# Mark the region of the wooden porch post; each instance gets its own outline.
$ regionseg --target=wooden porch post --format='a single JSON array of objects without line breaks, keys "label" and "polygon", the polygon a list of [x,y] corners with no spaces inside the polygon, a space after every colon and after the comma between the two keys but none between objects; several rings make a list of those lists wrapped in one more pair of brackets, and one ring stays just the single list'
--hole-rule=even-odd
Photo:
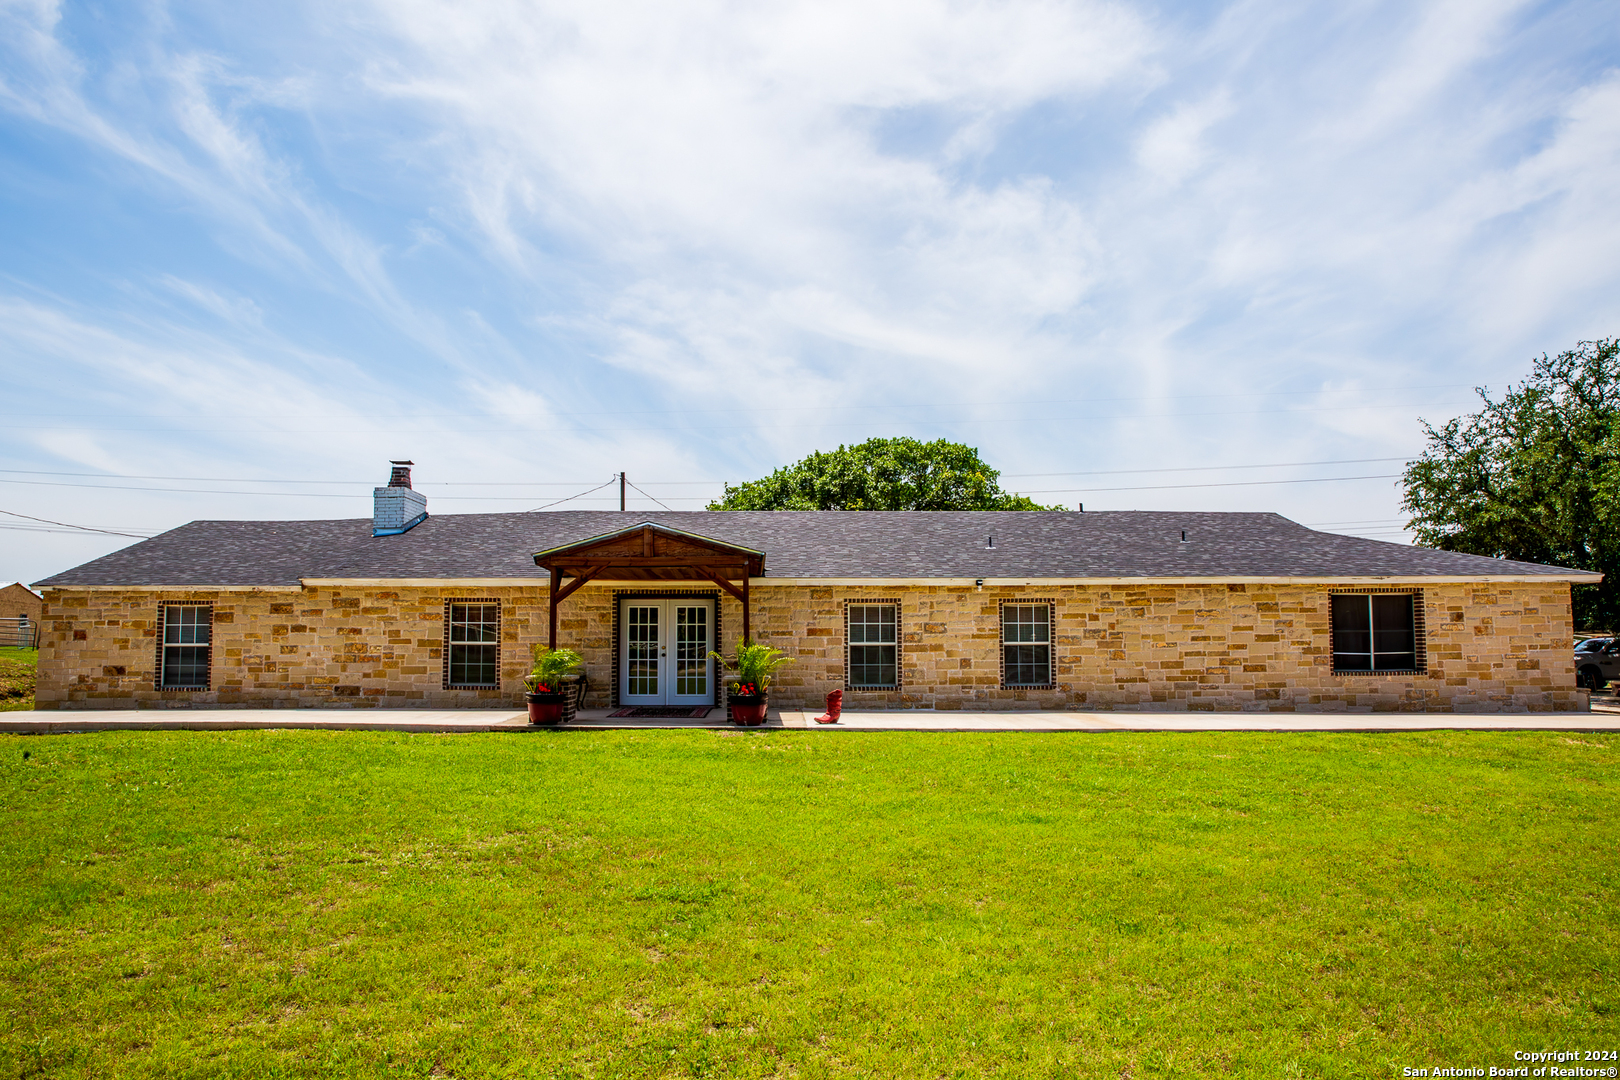
[{"label": "wooden porch post", "polygon": [[558,595],[562,575],[560,569],[553,567],[550,572],[550,587],[548,595],[549,617],[549,649],[555,650],[557,646],[557,629],[558,617],[557,613]]},{"label": "wooden porch post", "polygon": [[749,575],[748,568],[745,564],[742,585],[742,618],[743,638],[745,642],[751,641],[749,590]]}]

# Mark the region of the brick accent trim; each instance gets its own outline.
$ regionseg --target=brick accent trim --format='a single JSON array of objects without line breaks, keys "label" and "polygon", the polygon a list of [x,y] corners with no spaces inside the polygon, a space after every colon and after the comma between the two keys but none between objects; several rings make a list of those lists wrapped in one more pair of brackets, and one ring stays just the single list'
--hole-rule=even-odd
[{"label": "brick accent trim", "polygon": [[[899,597],[846,599],[843,606],[843,688],[848,691],[858,692],[869,691],[883,692],[900,690],[904,684],[903,659],[904,632],[903,627],[903,609]],[[849,609],[853,606],[868,606],[872,605],[892,605],[896,608],[895,673],[895,683],[891,686],[855,686],[850,683]]]},{"label": "brick accent trim", "polygon": [[[716,651],[722,651],[722,607],[719,591],[687,590],[614,590],[611,616],[612,636],[612,669],[610,702],[613,709],[620,706],[621,627],[620,623],[621,599],[676,599],[687,598],[708,599],[714,601],[714,639]],[[725,682],[718,667],[711,688],[712,705],[718,707],[720,686]]]},{"label": "brick accent trim", "polygon": [[[1021,599],[1003,598],[998,601],[997,617],[998,621],[998,683],[1001,689],[1030,690],[1050,690],[1056,688],[1057,657],[1056,652],[1056,602],[1054,598],[1039,598]],[[1046,605],[1048,609],[1049,682],[1041,684],[1008,684],[1006,675],[1005,607],[1009,605],[1016,606],[1027,606]]]},{"label": "brick accent trim", "polygon": [[[504,614],[502,602],[499,598],[467,598],[455,597],[444,599],[441,655],[442,659],[442,688],[446,690],[481,690],[500,689],[501,635]],[[497,610],[496,637],[496,682],[493,686],[485,685],[452,684],[450,680],[451,650],[450,632],[451,628],[451,605],[494,605]]]},{"label": "brick accent trim", "polygon": [[[1398,586],[1370,586],[1366,587],[1348,586],[1336,587],[1326,589],[1329,599],[1329,658],[1332,674],[1339,676],[1382,676],[1423,674],[1427,673],[1426,652],[1426,624],[1424,590],[1420,587]],[[1331,597],[1335,595],[1370,595],[1374,594],[1399,594],[1413,596],[1414,661],[1415,667],[1408,669],[1354,670],[1339,671],[1333,661],[1335,636],[1333,624]]]},{"label": "brick accent trim", "polygon": [[[214,653],[214,633],[213,603],[180,600],[170,601],[159,601],[158,612],[154,674],[154,689],[167,692],[205,692],[211,690]],[[209,659],[205,683],[201,686],[167,686],[163,684],[166,628],[169,607],[207,608],[209,621]]]}]

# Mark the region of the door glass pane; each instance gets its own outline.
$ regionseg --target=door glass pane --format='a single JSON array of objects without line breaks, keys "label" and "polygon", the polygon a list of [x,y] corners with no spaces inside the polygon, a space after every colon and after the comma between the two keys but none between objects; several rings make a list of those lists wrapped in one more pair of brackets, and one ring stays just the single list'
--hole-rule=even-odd
[{"label": "door glass pane", "polygon": [[708,665],[707,654],[709,650],[708,611],[706,606],[676,606],[675,611],[675,693],[680,696],[704,695],[708,693]]},{"label": "door glass pane", "polygon": [[626,653],[627,693],[633,697],[654,696],[660,694],[658,673],[659,620],[660,608],[656,606],[629,606],[626,610]]}]

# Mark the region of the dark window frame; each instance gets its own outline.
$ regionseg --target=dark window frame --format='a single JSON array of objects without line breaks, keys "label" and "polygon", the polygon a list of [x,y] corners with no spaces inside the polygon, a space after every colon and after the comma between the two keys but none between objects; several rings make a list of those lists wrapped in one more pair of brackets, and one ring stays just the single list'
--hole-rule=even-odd
[{"label": "dark window frame", "polygon": [[[212,602],[182,601],[162,601],[159,605],[157,632],[154,686],[159,691],[204,692],[212,689],[213,632],[215,622]],[[193,642],[168,643],[172,611],[177,609],[200,610],[207,612],[208,641],[204,644]],[[203,681],[199,684],[166,683],[170,668],[168,654],[170,649],[202,649],[206,655],[203,661]]]},{"label": "dark window frame", "polygon": [[[1027,690],[1054,689],[1056,685],[1055,623],[1056,619],[1055,600],[1049,598],[1027,599],[1005,598],[998,602],[998,630],[999,686],[1004,689]],[[1046,682],[1018,683],[1010,682],[1008,676],[1007,650],[1010,645],[1016,647],[1045,644],[1047,653],[1047,678]],[[1045,643],[1031,642],[1007,642],[1006,637],[1006,611],[1007,607],[1045,607],[1047,617],[1047,639]]]},{"label": "dark window frame", "polygon": [[[504,613],[501,600],[497,598],[467,598],[457,597],[444,600],[443,621],[442,667],[442,687],[446,690],[499,690],[501,683],[501,641],[504,622]],[[452,664],[453,648],[458,645],[465,646],[493,647],[494,653],[494,681],[490,683],[457,682],[452,680]],[[458,607],[482,606],[495,608],[494,637],[493,642],[481,642],[453,641],[453,612]]]},{"label": "dark window frame", "polygon": [[[844,690],[856,692],[891,692],[900,690],[903,684],[903,610],[899,598],[881,598],[847,599],[843,606],[844,642]],[[863,642],[857,645],[851,641],[850,612],[852,608],[886,606],[893,607],[895,614],[895,639],[892,645],[894,652],[894,680],[892,684],[857,684],[853,682],[852,649],[856,647],[882,647],[892,644],[885,642]]]},{"label": "dark window frame", "polygon": [[[1333,674],[1344,676],[1422,675],[1426,673],[1426,629],[1424,594],[1422,589],[1405,587],[1343,587],[1329,590],[1329,648]],[[1412,667],[1383,667],[1371,666],[1364,668],[1340,667],[1340,655],[1368,655],[1370,665],[1376,665],[1378,653],[1376,645],[1377,626],[1372,599],[1379,596],[1405,596],[1411,598]],[[1369,601],[1369,627],[1373,640],[1365,654],[1358,650],[1340,650],[1334,598],[1364,597]],[[1397,650],[1392,655],[1407,655],[1405,650]]]}]

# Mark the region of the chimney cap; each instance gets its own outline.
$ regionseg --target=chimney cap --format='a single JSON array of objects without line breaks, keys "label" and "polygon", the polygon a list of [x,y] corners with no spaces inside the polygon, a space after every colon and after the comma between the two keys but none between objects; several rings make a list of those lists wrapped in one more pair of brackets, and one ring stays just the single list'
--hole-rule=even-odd
[{"label": "chimney cap", "polygon": [[415,462],[407,460],[394,460],[390,459],[390,465],[400,465],[413,466]]}]

